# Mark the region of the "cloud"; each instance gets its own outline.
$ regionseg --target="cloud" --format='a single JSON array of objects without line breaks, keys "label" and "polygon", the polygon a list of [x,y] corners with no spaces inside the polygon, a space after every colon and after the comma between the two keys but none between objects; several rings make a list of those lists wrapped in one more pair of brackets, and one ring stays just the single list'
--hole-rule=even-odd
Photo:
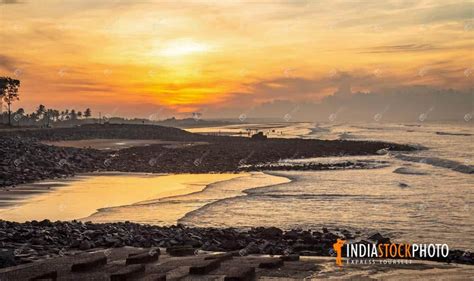
[{"label": "cloud", "polygon": [[473,15],[474,7],[474,3],[469,1],[460,1],[459,3],[443,5],[440,5],[436,7],[432,7],[425,10],[422,16],[422,20],[427,23],[447,21],[455,20],[456,21],[468,19],[472,19]]},{"label": "cloud", "polygon": [[13,0],[0,0],[0,4],[19,4],[24,3],[23,1]]},{"label": "cloud", "polygon": [[320,101],[309,100],[297,101],[290,99],[282,99],[256,104],[252,107],[229,110],[222,110],[214,112],[213,117],[220,118],[228,117],[237,119],[240,114],[245,114],[246,118],[271,118],[282,121],[289,115],[292,121],[331,122],[377,122],[381,121],[402,122],[420,122],[419,118],[422,114],[430,120],[452,120],[463,121],[465,114],[472,114],[474,110],[472,102],[474,95],[474,90],[459,91],[450,89],[443,89],[420,85],[413,86],[401,86],[382,89],[372,92],[358,92],[345,96],[331,95],[324,98]]},{"label": "cloud", "polygon": [[424,52],[443,49],[440,47],[436,47],[431,44],[405,44],[403,45],[393,45],[379,46],[368,48],[368,51],[364,51],[360,53],[391,53],[412,52]]},{"label": "cloud", "polygon": [[0,68],[2,68],[10,72],[14,72],[17,68],[19,63],[18,63],[17,59],[8,56],[2,55],[0,53]]}]

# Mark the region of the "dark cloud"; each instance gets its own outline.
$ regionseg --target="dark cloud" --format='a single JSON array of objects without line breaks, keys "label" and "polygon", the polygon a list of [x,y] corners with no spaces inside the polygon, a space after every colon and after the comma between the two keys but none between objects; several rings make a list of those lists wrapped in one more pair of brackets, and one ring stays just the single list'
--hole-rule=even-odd
[{"label": "dark cloud", "polygon": [[447,21],[455,20],[456,21],[464,20],[468,19],[472,19],[473,15],[474,7],[474,3],[470,1],[461,1],[458,3],[443,5],[441,5],[425,10],[422,20],[427,23]]},{"label": "dark cloud", "polygon": [[402,45],[396,45],[378,46],[370,48],[366,51],[362,51],[361,53],[391,53],[412,52],[423,52],[443,49],[444,48],[434,46],[430,44],[406,44]]},{"label": "dark cloud", "polygon": [[23,1],[13,0],[0,0],[0,4],[19,4],[24,3]]},{"label": "dark cloud", "polygon": [[[278,77],[247,85],[248,92],[239,92],[231,93],[225,103],[217,110],[209,111],[208,115],[218,118],[237,118],[241,114],[245,114],[247,118],[274,118],[281,119],[287,114],[292,115],[292,120],[325,122],[331,114],[337,113],[339,121],[372,121],[375,114],[384,114],[384,120],[401,121],[417,121],[418,116],[433,107],[437,108],[430,113],[431,117],[440,120],[455,119],[462,115],[473,112],[473,91],[469,87],[469,83],[460,84],[460,78],[465,82],[469,80],[463,69],[446,67],[446,61],[434,61],[421,76],[416,69],[413,74],[414,79],[420,79],[420,85],[416,86],[404,85],[405,78],[393,76],[388,73],[374,71],[374,73],[361,70],[350,72],[336,71],[325,77],[306,78],[298,77]],[[425,86],[421,83],[425,80],[435,80],[445,85],[460,85],[461,90],[454,90],[433,86]],[[366,89],[360,93],[355,89]]]},{"label": "dark cloud", "polygon": [[12,72],[16,70],[19,64],[16,59],[13,58],[8,56],[2,55],[0,53],[0,68]]},{"label": "dark cloud", "polygon": [[300,101],[292,100],[289,95],[287,99],[280,99],[253,105],[246,108],[232,108],[224,109],[208,114],[217,118],[238,118],[240,114],[245,114],[246,118],[269,118],[282,121],[290,115],[291,121],[332,122],[369,122],[380,121],[403,122],[419,122],[420,115],[424,115],[428,120],[455,120],[462,121],[465,114],[474,112],[473,102],[474,98],[474,93],[473,89],[462,91],[450,89],[440,89],[428,86],[418,85],[416,86],[402,86],[382,89],[372,92],[359,92],[344,96],[334,94],[326,97],[319,101],[310,100]]},{"label": "dark cloud", "polygon": [[[384,6],[385,2],[380,0],[380,6],[375,7],[373,11],[367,14],[366,6],[362,4],[353,9],[348,10],[353,12],[358,9],[359,14],[351,13],[348,17],[337,22],[337,27],[350,28],[364,27],[373,31],[374,24],[381,33],[384,29],[393,30],[412,25],[434,24],[439,23],[455,21],[462,21],[472,19],[474,7],[474,3],[466,1],[462,1],[452,4],[442,4],[422,6],[413,3],[404,7],[394,7],[391,10]],[[351,3],[349,0],[347,3]],[[406,2],[410,3],[411,1]]]}]

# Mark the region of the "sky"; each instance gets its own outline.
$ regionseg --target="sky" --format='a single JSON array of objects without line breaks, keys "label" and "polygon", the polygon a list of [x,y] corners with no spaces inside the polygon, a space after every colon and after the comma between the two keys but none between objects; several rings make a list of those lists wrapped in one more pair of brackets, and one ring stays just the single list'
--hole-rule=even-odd
[{"label": "sky", "polygon": [[92,109],[94,116],[100,112],[111,116],[164,118],[169,116],[190,117],[193,112],[201,112],[204,117],[239,117],[239,113],[249,113],[260,105],[285,100],[298,103],[317,103],[333,93],[349,95],[356,92],[384,93],[384,89],[424,85],[437,89],[454,89],[465,92],[473,88],[474,64],[474,1],[316,1],[306,0],[284,1],[236,1],[68,0],[0,0],[0,76],[10,76],[21,80],[20,99],[14,106],[34,110],[40,103],[52,108]]}]

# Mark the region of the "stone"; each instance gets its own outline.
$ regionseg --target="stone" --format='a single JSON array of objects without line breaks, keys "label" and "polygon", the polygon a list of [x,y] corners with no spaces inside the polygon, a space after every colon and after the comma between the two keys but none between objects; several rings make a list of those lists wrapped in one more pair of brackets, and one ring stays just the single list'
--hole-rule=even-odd
[{"label": "stone", "polygon": [[299,255],[293,254],[291,255],[285,255],[280,257],[281,260],[284,261],[299,261],[300,257]]},{"label": "stone", "polygon": [[252,135],[251,138],[253,140],[266,140],[267,138],[268,137],[264,135],[263,132],[259,132],[257,133]]},{"label": "stone", "polygon": [[228,253],[219,254],[215,254],[208,256],[203,259],[207,260],[218,260],[223,261],[227,260],[232,259],[234,254],[232,252],[228,252]]},{"label": "stone", "polygon": [[274,227],[267,227],[269,228],[264,228],[261,232],[261,233],[263,237],[272,238],[278,237],[282,236],[283,232],[281,229]]},{"label": "stone", "polygon": [[8,267],[17,265],[15,259],[15,257],[13,249],[0,249],[0,268]]},{"label": "stone", "polygon": [[284,263],[283,260],[275,258],[271,258],[260,262],[259,264],[259,268],[271,269],[276,268],[283,266]]},{"label": "stone", "polygon": [[129,265],[123,268],[122,268],[115,272],[110,275],[110,280],[113,281],[124,281],[129,280],[129,279],[138,277],[144,273],[145,271],[145,265],[141,264],[136,264],[132,265]]},{"label": "stone", "polygon": [[31,281],[38,280],[57,280],[57,271],[55,270],[51,270],[53,271],[43,272],[35,276],[30,278]]},{"label": "stone", "polygon": [[79,247],[80,250],[88,250],[92,248],[92,244],[91,242],[87,240],[84,240],[80,242]]},{"label": "stone", "polygon": [[189,268],[189,273],[191,274],[195,274],[199,275],[206,274],[218,268],[219,268],[220,264],[221,264],[221,260],[217,259],[213,259],[215,260],[205,260],[201,262],[197,265],[194,265]]},{"label": "stone", "polygon": [[195,254],[195,250],[194,248],[186,247],[175,247],[171,248],[167,248],[167,252],[172,256],[188,256],[193,255]]},{"label": "stone", "polygon": [[371,235],[368,239],[372,241],[377,242],[379,244],[388,244],[390,243],[390,239],[388,238],[386,238],[379,233],[374,233],[376,234]]},{"label": "stone", "polygon": [[237,266],[239,267],[234,267],[228,268],[226,274],[224,278],[224,281],[247,281],[254,280],[255,276],[255,267]]},{"label": "stone", "polygon": [[80,271],[85,271],[95,269],[106,264],[107,264],[107,258],[105,255],[101,254],[99,255],[92,255],[79,260],[78,262],[72,264],[71,269],[71,271],[75,272]]},{"label": "stone", "polygon": [[150,252],[138,254],[130,256],[126,259],[126,264],[137,264],[148,263],[156,261],[159,259],[159,253],[156,251],[152,252]]}]

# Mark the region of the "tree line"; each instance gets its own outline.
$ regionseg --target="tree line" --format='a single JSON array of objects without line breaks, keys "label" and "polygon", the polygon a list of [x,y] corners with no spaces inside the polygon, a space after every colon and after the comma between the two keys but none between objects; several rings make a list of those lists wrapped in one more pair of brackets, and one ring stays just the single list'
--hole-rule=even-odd
[{"label": "tree line", "polygon": [[26,113],[24,109],[20,108],[15,111],[2,113],[2,120],[8,120],[8,124],[13,125],[34,125],[49,126],[53,123],[61,122],[65,122],[74,123],[74,121],[82,120],[90,118],[92,115],[92,111],[88,108],[83,111],[72,109],[59,110],[51,108],[47,108],[44,105],[40,104],[35,111],[30,113]]},{"label": "tree line", "polygon": [[87,119],[93,115],[89,107],[83,111],[79,111],[74,109],[66,109],[61,111],[53,108],[47,108],[44,105],[40,104],[35,111],[28,114],[23,108],[18,108],[15,112],[12,108],[13,101],[19,101],[19,94],[20,80],[15,79],[8,77],[0,77],[0,98],[1,104],[7,111],[0,114],[2,123],[6,123],[4,121],[6,118],[9,126],[16,124],[18,125],[23,124],[33,125],[39,123],[40,125],[49,126],[52,122],[73,121],[83,119]]}]

